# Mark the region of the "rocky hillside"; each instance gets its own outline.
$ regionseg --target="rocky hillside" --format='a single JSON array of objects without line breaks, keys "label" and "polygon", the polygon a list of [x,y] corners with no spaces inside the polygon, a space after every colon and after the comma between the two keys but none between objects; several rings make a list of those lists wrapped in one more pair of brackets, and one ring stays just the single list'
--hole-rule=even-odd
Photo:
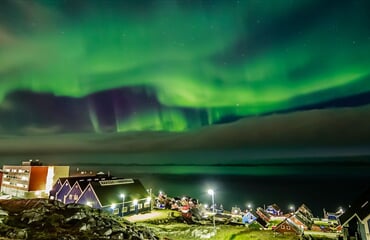
[{"label": "rocky hillside", "polygon": [[33,199],[29,200],[0,200],[0,237],[12,239],[26,239],[40,240],[42,239],[71,240],[108,239],[126,239],[139,240],[144,239],[153,240],[160,239],[147,228],[138,226],[127,222],[123,222],[119,219],[111,215],[100,210],[91,208],[87,206],[74,204],[65,205],[57,201],[51,201],[44,199]]}]

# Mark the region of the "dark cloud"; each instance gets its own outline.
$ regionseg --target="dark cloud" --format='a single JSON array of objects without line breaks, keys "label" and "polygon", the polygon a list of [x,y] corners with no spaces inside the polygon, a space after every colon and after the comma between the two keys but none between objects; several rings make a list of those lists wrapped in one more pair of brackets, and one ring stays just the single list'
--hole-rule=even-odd
[{"label": "dark cloud", "polygon": [[370,105],[362,107],[319,110],[312,110],[301,112],[248,118],[239,120],[233,123],[216,125],[203,128],[199,130],[182,133],[150,132],[136,132],[116,134],[64,134],[48,136],[9,137],[0,139],[0,153],[57,153],[80,152],[120,152],[124,153],[141,152],[153,152],[205,150],[238,149],[275,149],[296,149],[319,149],[315,152],[320,152],[320,149],[339,149],[338,154],[342,150],[355,154],[357,149],[361,149],[361,154],[370,154],[368,146],[370,146]]}]

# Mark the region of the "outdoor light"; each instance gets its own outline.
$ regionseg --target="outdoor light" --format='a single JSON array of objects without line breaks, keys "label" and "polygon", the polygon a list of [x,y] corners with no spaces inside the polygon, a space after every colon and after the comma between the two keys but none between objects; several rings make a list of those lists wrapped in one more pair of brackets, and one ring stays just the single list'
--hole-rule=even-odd
[{"label": "outdoor light", "polygon": [[92,207],[92,204],[89,200],[88,202],[87,200],[86,205]]},{"label": "outdoor light", "polygon": [[204,206],[206,210],[208,207],[208,205],[206,204]]},{"label": "outdoor light", "polygon": [[116,204],[114,203],[111,204],[111,209],[115,209],[116,208]]},{"label": "outdoor light", "polygon": [[133,200],[133,204],[135,208],[135,214],[138,214],[138,201],[139,200],[135,199]]},{"label": "outdoor light", "polygon": [[151,197],[149,195],[146,200],[147,203],[150,203],[151,201]]},{"label": "outdoor light", "polygon": [[213,209],[212,207],[213,217],[213,221],[214,231],[216,231],[215,222],[215,205],[214,196],[215,194],[213,189],[209,189],[208,192],[208,194],[210,194],[212,198],[212,203]]},{"label": "outdoor light", "polygon": [[214,190],[213,189],[209,189],[208,192],[208,194],[213,195],[214,195]]},{"label": "outdoor light", "polygon": [[295,210],[295,209],[294,205],[290,205],[289,208],[293,213]]},{"label": "outdoor light", "polygon": [[344,211],[342,207],[339,207],[339,213],[344,213]]},{"label": "outdoor light", "polygon": [[123,217],[124,213],[124,206],[125,198],[125,194],[121,193],[120,196],[122,199],[122,212],[121,214]]}]

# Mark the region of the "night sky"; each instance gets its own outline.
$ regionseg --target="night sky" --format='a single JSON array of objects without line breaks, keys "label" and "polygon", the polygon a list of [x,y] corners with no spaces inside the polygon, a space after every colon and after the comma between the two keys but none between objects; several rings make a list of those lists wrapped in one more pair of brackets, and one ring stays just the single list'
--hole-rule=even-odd
[{"label": "night sky", "polygon": [[316,0],[285,1],[239,0],[212,1],[204,0],[111,1],[41,0],[36,1],[4,0],[0,7],[0,153],[105,151],[126,152],[208,149],[283,148],[302,147],[342,149],[342,154],[369,155],[370,132],[370,0],[346,1]]}]

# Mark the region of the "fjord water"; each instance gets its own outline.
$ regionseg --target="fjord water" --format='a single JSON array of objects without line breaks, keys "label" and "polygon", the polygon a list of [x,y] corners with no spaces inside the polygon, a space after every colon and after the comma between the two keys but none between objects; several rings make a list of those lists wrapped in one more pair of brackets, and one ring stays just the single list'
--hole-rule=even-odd
[{"label": "fjord water", "polygon": [[[370,171],[370,158],[365,156],[325,157],[292,157],[280,158],[266,157],[260,158],[256,156],[234,152],[220,154],[220,152],[208,152],[203,154],[187,153],[144,153],[140,154],[98,153],[44,155],[36,156],[46,165],[70,165],[71,174],[75,173],[77,169],[97,172],[101,171],[115,176],[140,179],[147,189],[151,189],[155,195],[160,191],[166,192],[170,196],[190,196],[198,199],[204,203],[210,203],[210,197],[207,193],[208,188],[215,189],[215,199],[217,204],[222,204],[225,209],[231,209],[232,205],[244,209],[249,202],[255,207],[276,203],[286,212],[291,204],[296,207],[305,202],[313,211],[315,216],[322,216],[322,208],[335,212],[340,207],[346,208],[354,198],[369,187]],[[23,155],[0,156],[0,164],[17,164],[31,157]]]}]

